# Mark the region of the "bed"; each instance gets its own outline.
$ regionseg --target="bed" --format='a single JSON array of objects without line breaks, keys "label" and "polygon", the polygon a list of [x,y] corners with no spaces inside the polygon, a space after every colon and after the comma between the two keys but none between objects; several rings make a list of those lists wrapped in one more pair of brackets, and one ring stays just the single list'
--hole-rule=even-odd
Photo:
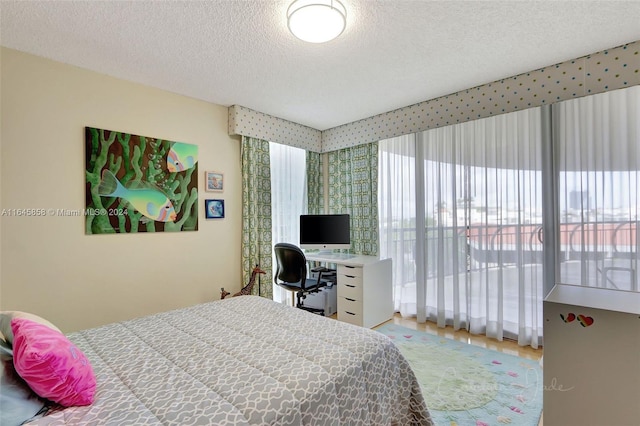
[{"label": "bed", "polygon": [[377,332],[316,315],[255,296],[242,296],[171,311],[73,333],[67,336],[90,360],[98,384],[92,405],[52,409],[26,423],[32,425],[90,424],[95,425],[342,425],[432,425],[431,420],[418,383],[408,363],[389,338]]}]

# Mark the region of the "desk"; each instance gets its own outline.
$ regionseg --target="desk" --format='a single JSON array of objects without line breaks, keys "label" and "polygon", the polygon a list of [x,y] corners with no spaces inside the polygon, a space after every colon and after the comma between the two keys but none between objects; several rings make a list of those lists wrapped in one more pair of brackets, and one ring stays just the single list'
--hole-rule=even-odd
[{"label": "desk", "polygon": [[371,328],[393,318],[392,272],[392,259],[381,259],[377,256],[310,253],[305,255],[307,260],[337,265],[337,314],[338,320],[365,327]]}]

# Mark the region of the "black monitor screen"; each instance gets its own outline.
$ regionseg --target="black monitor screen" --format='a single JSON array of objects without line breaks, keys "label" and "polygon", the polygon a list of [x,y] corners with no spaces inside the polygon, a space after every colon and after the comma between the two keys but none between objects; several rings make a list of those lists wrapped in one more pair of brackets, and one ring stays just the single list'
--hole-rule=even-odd
[{"label": "black monitor screen", "polygon": [[304,249],[337,249],[350,248],[350,216],[347,214],[329,214],[325,215],[300,215],[300,247]]}]

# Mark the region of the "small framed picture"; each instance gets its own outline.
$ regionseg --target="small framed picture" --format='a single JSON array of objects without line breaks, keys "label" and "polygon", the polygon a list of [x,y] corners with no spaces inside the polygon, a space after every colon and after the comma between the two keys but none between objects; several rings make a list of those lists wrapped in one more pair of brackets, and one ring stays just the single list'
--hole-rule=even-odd
[{"label": "small framed picture", "polygon": [[211,171],[205,171],[205,186],[206,184],[205,190],[209,192],[223,192],[224,186],[223,173]]},{"label": "small framed picture", "polygon": [[205,215],[206,219],[215,219],[224,218],[225,214],[224,204],[224,200],[220,199],[205,199]]}]

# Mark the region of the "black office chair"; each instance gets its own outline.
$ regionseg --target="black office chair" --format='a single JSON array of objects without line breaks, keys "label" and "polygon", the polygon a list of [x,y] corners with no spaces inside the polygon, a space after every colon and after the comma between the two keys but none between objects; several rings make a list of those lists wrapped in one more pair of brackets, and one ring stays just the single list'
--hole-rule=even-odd
[{"label": "black office chair", "polygon": [[330,270],[323,267],[312,268],[312,272],[318,273],[317,278],[311,278],[307,277],[307,261],[305,256],[301,249],[293,244],[283,243],[277,243],[274,247],[276,259],[277,267],[274,279],[275,284],[296,293],[297,300],[296,307],[301,309],[320,314],[324,316],[324,309],[314,308],[304,306],[304,300],[309,293],[318,292],[320,288],[326,286],[326,282],[322,282],[322,274]]}]

